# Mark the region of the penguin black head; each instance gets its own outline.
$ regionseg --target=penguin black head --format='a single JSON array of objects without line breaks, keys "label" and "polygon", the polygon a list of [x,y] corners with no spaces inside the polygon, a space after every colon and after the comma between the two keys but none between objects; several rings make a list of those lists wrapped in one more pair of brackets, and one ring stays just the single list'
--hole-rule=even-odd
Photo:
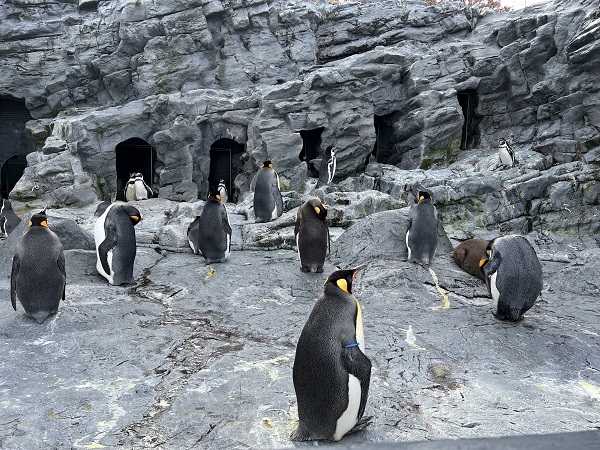
[{"label": "penguin black head", "polygon": [[433,200],[432,194],[430,192],[426,191],[419,191],[419,202],[423,201],[424,200]]},{"label": "penguin black head", "polygon": [[309,200],[309,203],[317,215],[320,219],[325,220],[327,215],[327,207],[322,203],[320,199],[316,197]]},{"label": "penguin black head", "polygon": [[141,215],[138,209],[134,207],[131,205],[125,204],[121,204],[123,205],[118,205],[126,212],[130,218],[134,226],[139,223],[141,219]]},{"label": "penguin black head", "polygon": [[45,209],[44,210],[40,212],[33,215],[30,220],[28,225],[31,227],[37,226],[48,227],[47,221],[47,217]]},{"label": "penguin black head", "polygon": [[267,160],[263,162],[262,167],[265,168],[271,168],[272,170],[273,166],[273,165],[271,161],[269,160]]},{"label": "penguin black head", "polygon": [[212,200],[221,201],[221,197],[218,191],[218,190],[211,189],[209,192],[207,199],[207,200],[211,201]]},{"label": "penguin black head", "polygon": [[352,294],[352,283],[354,279],[358,273],[363,267],[361,266],[353,269],[339,270],[334,272],[326,279],[325,284],[330,283],[335,285],[343,291],[349,294]]}]

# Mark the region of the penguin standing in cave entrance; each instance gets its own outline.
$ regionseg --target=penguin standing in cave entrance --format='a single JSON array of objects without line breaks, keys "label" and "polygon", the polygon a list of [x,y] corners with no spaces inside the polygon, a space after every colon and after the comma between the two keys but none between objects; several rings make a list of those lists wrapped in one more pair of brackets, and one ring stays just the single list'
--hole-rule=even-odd
[{"label": "penguin standing in cave entrance", "polygon": [[225,180],[221,179],[218,185],[218,186],[217,190],[220,197],[221,202],[225,205],[228,201],[228,192],[226,186]]},{"label": "penguin standing in cave entrance", "polygon": [[19,217],[15,214],[12,208],[11,202],[6,199],[2,199],[2,205],[0,209],[0,237],[6,237],[19,225],[20,221]]},{"label": "penguin standing in cave entrance", "polygon": [[262,166],[257,175],[255,184],[253,204],[254,212],[257,223],[264,222],[268,222],[281,216],[283,212],[283,200],[281,195],[279,177],[277,173],[273,168],[272,162],[268,160],[263,162]]},{"label": "penguin standing in cave entrance", "polygon": [[126,184],[124,192],[126,201],[130,201],[139,200],[143,200],[147,199],[153,195],[153,192],[149,186],[145,182],[142,174],[138,172],[130,173],[130,177]]},{"label": "penguin standing in cave entrance", "polygon": [[325,149],[325,154],[321,160],[319,168],[319,176],[318,181],[316,187],[318,188],[331,183],[334,178],[337,167],[337,159],[335,149],[330,145]]}]

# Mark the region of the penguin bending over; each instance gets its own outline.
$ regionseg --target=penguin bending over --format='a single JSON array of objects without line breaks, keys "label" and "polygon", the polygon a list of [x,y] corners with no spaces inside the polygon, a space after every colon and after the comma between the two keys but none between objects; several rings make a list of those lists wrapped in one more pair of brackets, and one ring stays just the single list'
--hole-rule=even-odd
[{"label": "penguin bending over", "polygon": [[281,195],[279,177],[277,173],[273,168],[272,162],[267,160],[263,162],[262,166],[257,175],[254,193],[253,203],[256,222],[268,222],[281,216],[283,212],[283,200]]},{"label": "penguin bending over", "polygon": [[435,207],[432,203],[432,195],[427,191],[419,191],[419,202],[412,206],[409,212],[407,232],[406,233],[406,243],[408,251],[408,261],[418,263],[427,266],[431,263],[436,251],[438,240],[438,222],[437,211]]},{"label": "penguin bending over", "polygon": [[486,251],[489,241],[480,239],[467,239],[459,244],[453,251],[453,261],[466,272],[479,278],[485,282],[485,277],[479,266],[480,260],[486,257]]},{"label": "penguin bending over", "polygon": [[322,203],[320,199],[315,197],[308,200],[298,209],[297,217],[295,225],[295,236],[301,264],[301,269],[303,272],[322,273],[325,259],[329,245],[329,232],[326,219],[327,213],[327,209]]},{"label": "penguin bending over", "polygon": [[228,202],[228,193],[224,179],[221,179],[218,186],[217,190],[220,197],[222,203],[225,204]]},{"label": "penguin bending over", "polygon": [[348,270],[339,270],[332,273],[325,282],[324,291],[318,299],[301,333],[297,346],[293,368],[293,380],[298,406],[299,425],[290,438],[295,441],[318,440],[331,440],[338,441],[346,434],[363,429],[370,423],[371,417],[363,417],[368,395],[371,371],[371,362],[365,354],[365,345],[360,304],[352,294],[352,282],[361,268]]},{"label": "penguin bending over", "polygon": [[48,228],[45,210],[32,216],[29,222],[29,228],[18,241],[13,259],[11,278],[11,301],[12,307],[16,312],[16,299],[18,298],[28,316],[33,317],[38,323],[42,323],[51,315],[57,312],[61,298],[65,300],[66,277],[65,260],[62,243],[56,234]]},{"label": "penguin bending over", "polygon": [[130,178],[127,182],[124,191],[126,201],[143,200],[150,198],[148,197],[153,195],[153,192],[149,186],[145,182],[142,174],[138,172],[136,174],[135,172],[130,174]]},{"label": "penguin bending over", "polygon": [[108,280],[111,285],[134,283],[133,270],[137,247],[134,226],[142,219],[139,210],[131,205],[123,203],[111,203],[96,221],[94,228],[94,234],[97,257],[96,267],[99,273]]},{"label": "penguin bending over", "polygon": [[499,139],[499,158],[501,163],[505,166],[511,168],[515,163],[515,154],[512,148],[509,144],[507,140],[503,139]]},{"label": "penguin bending over", "polygon": [[232,230],[228,220],[228,216],[226,208],[222,202],[219,194],[215,192],[210,194],[204,206],[202,211],[188,227],[188,241],[195,254],[200,254],[204,257],[206,264],[219,262],[223,262],[230,256]]},{"label": "penguin bending over", "polygon": [[318,181],[316,187],[318,188],[325,185],[330,184],[334,178],[337,166],[337,162],[336,153],[333,146],[329,145],[325,150],[325,154],[321,160],[319,167],[319,174]]},{"label": "penguin bending over", "polygon": [[542,277],[542,268],[535,251],[527,239],[519,235],[508,235],[493,239],[487,245],[485,257],[481,259],[480,266],[485,278],[489,293],[493,300],[495,310],[494,314],[498,319],[516,321],[520,320],[525,312],[531,308],[541,293],[543,284]]},{"label": "penguin bending over", "polygon": [[15,214],[10,201],[6,199],[3,199],[1,208],[0,209],[0,237],[2,236],[7,237],[20,223],[19,217]]}]

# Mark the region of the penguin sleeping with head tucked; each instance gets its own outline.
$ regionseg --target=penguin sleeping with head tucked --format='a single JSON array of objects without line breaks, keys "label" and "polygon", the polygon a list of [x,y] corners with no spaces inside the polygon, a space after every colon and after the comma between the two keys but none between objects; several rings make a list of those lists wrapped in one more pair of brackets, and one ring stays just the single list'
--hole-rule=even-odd
[{"label": "penguin sleeping with head tucked", "polygon": [[94,235],[96,247],[97,259],[96,267],[99,273],[108,280],[111,285],[134,283],[133,271],[137,247],[134,226],[142,219],[139,210],[131,205],[124,203],[111,203],[96,221],[94,228]]},{"label": "penguin sleeping with head tucked", "polygon": [[324,291],[318,299],[302,331],[297,345],[293,369],[293,380],[298,406],[299,424],[290,438],[296,441],[319,440],[331,440],[338,441],[346,434],[363,429],[370,423],[371,417],[363,417],[368,395],[371,372],[371,362],[365,354],[365,347],[361,308],[358,301],[352,294],[352,283],[361,268],[348,270],[339,270],[332,273],[325,282]]},{"label": "penguin sleeping with head tucked", "polygon": [[308,200],[298,209],[297,217],[295,225],[295,236],[301,264],[301,268],[302,272],[322,273],[324,263],[329,246],[329,231],[326,218],[327,216],[327,208],[322,203],[320,199],[315,197]]},{"label": "penguin sleeping with head tucked", "polygon": [[11,278],[11,301],[12,307],[16,312],[16,299],[18,298],[28,316],[33,317],[38,323],[42,323],[51,315],[57,312],[61,298],[65,300],[66,278],[65,260],[62,243],[57,235],[48,228],[46,212],[44,210],[32,216],[29,222],[29,228],[18,241],[13,259]]},{"label": "penguin sleeping with head tucked", "polygon": [[543,283],[542,278],[542,267],[534,249],[525,237],[517,235],[508,235],[493,239],[487,245],[485,257],[481,259],[480,266],[485,278],[489,293],[494,302],[495,316],[502,320],[519,321],[525,312],[531,308],[541,293]]},{"label": "penguin sleeping with head tucked", "polygon": [[453,251],[453,261],[466,272],[479,278],[485,282],[485,277],[479,265],[481,259],[486,258],[486,251],[489,241],[481,239],[467,239],[459,244]]}]

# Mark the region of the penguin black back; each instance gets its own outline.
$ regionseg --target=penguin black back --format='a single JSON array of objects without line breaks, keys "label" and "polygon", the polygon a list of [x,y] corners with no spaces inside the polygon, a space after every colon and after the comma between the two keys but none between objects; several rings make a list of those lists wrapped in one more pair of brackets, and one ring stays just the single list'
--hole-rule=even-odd
[{"label": "penguin black back", "polygon": [[277,218],[283,213],[283,201],[280,190],[279,178],[273,167],[271,161],[265,160],[257,175],[255,186],[253,203],[256,222],[268,222]]},{"label": "penguin black back", "polygon": [[432,195],[427,191],[420,191],[418,203],[412,206],[409,212],[408,223],[406,237],[406,243],[408,251],[408,261],[415,262],[428,266],[434,257],[438,241],[438,222],[437,211],[432,202]]},{"label": "penguin black back", "polygon": [[218,262],[224,262],[230,254],[230,250],[232,230],[229,223],[226,207],[222,202],[217,190],[209,195],[209,196],[198,219],[197,236],[197,245],[207,264]]},{"label": "penguin black back", "polygon": [[484,273],[489,293],[495,304],[495,314],[498,319],[516,321],[521,319],[524,313],[531,308],[541,293],[543,284],[542,275],[542,268],[534,249],[525,237],[517,235],[509,235],[496,238],[489,242],[486,251],[486,257],[480,261],[481,269]]},{"label": "penguin black back", "polygon": [[315,197],[308,200],[298,209],[297,217],[295,225],[295,233],[296,241],[301,263],[301,270],[305,272],[321,273],[329,246],[329,231],[326,219],[327,215],[327,208],[322,203],[320,199]]},{"label": "penguin black back", "polygon": [[298,427],[291,436],[291,440],[338,440],[347,433],[361,429],[368,424],[368,418],[363,418],[369,387],[371,368],[371,363],[364,353],[364,337],[362,327],[362,315],[358,301],[352,294],[352,282],[360,268],[349,270],[340,270],[333,273],[326,280],[323,293],[317,301],[303,329],[298,342],[293,369],[293,379],[298,405],[299,422]]}]

